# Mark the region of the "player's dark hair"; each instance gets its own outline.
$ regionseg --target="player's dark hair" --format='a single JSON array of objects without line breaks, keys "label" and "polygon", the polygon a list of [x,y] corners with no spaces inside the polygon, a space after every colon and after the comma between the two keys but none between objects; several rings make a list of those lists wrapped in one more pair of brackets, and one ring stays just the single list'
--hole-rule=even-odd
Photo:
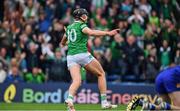
[{"label": "player's dark hair", "polygon": [[79,8],[75,10],[74,9],[73,16],[75,19],[80,19],[81,16],[85,14],[86,15],[88,16],[88,13],[86,9],[82,8]]}]

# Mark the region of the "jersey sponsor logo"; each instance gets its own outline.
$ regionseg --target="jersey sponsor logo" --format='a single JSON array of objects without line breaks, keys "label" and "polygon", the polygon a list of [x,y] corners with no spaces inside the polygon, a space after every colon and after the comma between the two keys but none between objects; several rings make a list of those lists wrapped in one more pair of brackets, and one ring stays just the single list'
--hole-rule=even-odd
[{"label": "jersey sponsor logo", "polygon": [[4,97],[4,101],[7,103],[12,103],[12,100],[14,100],[16,93],[16,88],[14,84],[12,84],[5,90]]}]

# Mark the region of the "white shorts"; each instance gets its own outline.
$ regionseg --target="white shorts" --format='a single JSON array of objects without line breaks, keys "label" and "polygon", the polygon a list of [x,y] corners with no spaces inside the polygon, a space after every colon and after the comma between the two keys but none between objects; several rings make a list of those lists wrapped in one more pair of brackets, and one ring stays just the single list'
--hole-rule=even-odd
[{"label": "white shorts", "polygon": [[68,68],[69,68],[74,65],[79,65],[84,67],[84,66],[88,64],[93,60],[95,59],[88,51],[87,53],[83,53],[72,55],[68,55],[67,58],[67,64]]}]

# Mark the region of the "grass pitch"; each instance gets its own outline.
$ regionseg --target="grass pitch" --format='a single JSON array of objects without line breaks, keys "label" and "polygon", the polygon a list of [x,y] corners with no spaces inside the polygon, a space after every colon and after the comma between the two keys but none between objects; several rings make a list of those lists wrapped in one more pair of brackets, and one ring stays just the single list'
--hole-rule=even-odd
[{"label": "grass pitch", "polygon": [[[4,103],[0,103],[0,111],[6,111],[10,110],[23,111],[67,111],[67,110],[64,104],[44,104],[28,103],[9,103],[11,104]],[[118,105],[118,108],[117,109],[109,110],[101,110],[100,105],[101,104],[75,104],[76,111],[125,111],[126,109],[126,105]],[[139,111],[138,109],[137,111]]]}]

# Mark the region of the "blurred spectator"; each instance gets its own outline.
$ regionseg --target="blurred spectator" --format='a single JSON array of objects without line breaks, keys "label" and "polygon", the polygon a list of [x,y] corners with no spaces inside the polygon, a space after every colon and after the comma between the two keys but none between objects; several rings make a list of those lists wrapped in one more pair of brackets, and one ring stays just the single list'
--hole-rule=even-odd
[{"label": "blurred spectator", "polygon": [[55,0],[46,0],[45,10],[44,8],[46,15],[46,19],[48,20],[52,20],[54,18],[55,4],[54,5]]},{"label": "blurred spectator", "polygon": [[[78,8],[81,7],[87,9],[88,12],[90,12],[92,7],[92,4],[93,0],[73,0],[75,1],[75,5],[76,7],[74,8]],[[104,3],[103,1],[106,1],[104,0],[100,0]],[[72,0],[66,0],[69,1],[74,1]],[[98,0],[94,0],[96,1]],[[99,0],[98,1],[99,3]],[[73,5],[73,4],[72,3],[72,5]]]},{"label": "blurred spectator", "polygon": [[131,24],[131,31],[130,29],[131,32],[130,33],[136,36],[141,37],[144,33],[144,29],[143,31],[142,25],[144,24],[144,20],[142,16],[140,15],[138,10],[136,9],[134,9],[134,14],[129,17],[128,20],[129,24]]},{"label": "blurred spectator", "polygon": [[172,4],[171,4],[170,0],[162,0],[161,7],[160,8],[161,18],[166,19],[174,19],[173,8]]},{"label": "blurred spectator", "polygon": [[0,28],[0,47],[3,47],[10,48],[10,46],[12,43],[12,33],[10,29],[10,25],[9,21],[5,20],[4,22],[3,20],[2,26]]},{"label": "blurred spectator", "polygon": [[98,8],[104,9],[107,4],[107,1],[105,0],[92,0],[92,7],[95,7],[95,9]]},{"label": "blurred spectator", "polygon": [[42,71],[42,70],[37,67],[33,67],[32,70],[32,72],[26,73],[24,76],[26,82],[29,83],[44,83],[45,81],[45,75]]},{"label": "blurred spectator", "polygon": [[111,75],[116,74],[121,75],[125,74],[125,66],[126,68],[123,58],[123,50],[121,49],[119,49],[119,45],[123,45],[124,43],[124,39],[119,35],[121,34],[117,34],[116,36],[115,34],[114,41],[113,40],[111,44],[111,48],[112,58],[110,67],[112,68],[108,69],[111,71],[107,74],[110,74],[108,75],[113,74]]},{"label": "blurred spectator", "polygon": [[178,42],[176,52],[175,51],[176,54],[174,60],[175,64],[180,65],[180,42]]},{"label": "blurred spectator", "polygon": [[177,37],[177,41],[175,53],[175,57],[174,60],[175,64],[180,65],[180,27],[177,32],[178,33]]},{"label": "blurred spectator", "polygon": [[159,8],[161,0],[151,0],[147,1],[151,4],[153,10],[159,11]]},{"label": "blurred spectator", "polygon": [[120,21],[118,23],[118,28],[120,29],[120,33],[122,37],[126,37],[126,34],[128,30],[128,22],[124,20]]},{"label": "blurred spectator", "polygon": [[56,2],[56,6],[54,10],[55,11],[54,14],[55,19],[61,19],[65,12],[66,12],[63,6],[63,1],[59,0],[57,1]]},{"label": "blurred spectator", "polygon": [[101,8],[97,8],[93,14],[92,14],[96,27],[96,28],[100,27],[101,23],[100,25],[101,18],[102,20],[102,16],[103,10]]},{"label": "blurred spectator", "polygon": [[35,43],[36,39],[33,34],[33,32],[32,25],[28,24],[26,25],[25,26],[24,34],[27,36],[29,41],[34,41]]},{"label": "blurred spectator", "polygon": [[54,49],[55,48],[59,47],[59,44],[63,36],[64,32],[64,25],[60,22],[55,20],[53,23],[52,29],[50,33],[51,38],[52,38],[50,42],[54,45]]},{"label": "blurred spectator", "polygon": [[125,64],[125,68],[124,66],[125,70],[124,68],[125,72],[123,73],[128,74],[135,74],[136,76],[140,74],[139,68],[140,62],[140,60],[143,60],[143,51],[138,47],[136,43],[136,39],[133,35],[129,35],[126,40],[127,42],[123,45],[119,47],[122,48],[123,52],[123,56]]},{"label": "blurred spectator", "polygon": [[7,74],[3,68],[3,66],[1,62],[0,63],[0,83],[3,83],[5,81]]},{"label": "blurred spectator", "polygon": [[159,71],[160,63],[159,64],[158,59],[156,55],[157,55],[157,51],[155,47],[152,45],[148,45],[150,46],[149,51],[149,53],[144,62],[144,72],[145,70],[143,79],[147,82],[154,82],[154,77],[155,79],[156,75]]},{"label": "blurred spectator", "polygon": [[96,54],[99,53],[101,55],[103,55],[105,51],[105,47],[103,46],[101,38],[95,38],[94,40],[94,44],[92,49],[93,49],[94,56],[96,57]]},{"label": "blurred spectator", "polygon": [[[1,0],[0,5],[0,57],[0,61],[6,73],[18,64],[19,71],[25,73],[32,72],[33,68],[37,67],[49,77],[50,81],[68,81],[70,76],[67,76],[68,71],[65,65],[67,50],[67,46],[56,51],[64,33],[64,27],[73,22],[72,12],[76,8],[84,8],[88,10],[89,14],[89,21],[87,22],[88,26],[94,29],[110,30],[116,28],[120,29],[119,33],[113,38],[108,36],[104,38],[97,38],[91,37],[88,41],[88,51],[94,54],[97,59],[99,60],[108,76],[117,75],[125,78],[132,74],[136,79],[140,78],[145,80],[145,82],[153,82],[153,77],[155,77],[155,72],[164,68],[173,62],[180,64],[179,53],[180,34],[179,23],[180,19],[178,19],[180,10],[180,4],[178,0]],[[92,74],[91,76],[88,71],[86,76],[90,76],[92,79],[87,81],[94,82],[96,77],[92,78]],[[143,61],[143,53],[145,58]],[[150,73],[152,73],[152,77],[150,77]],[[129,36],[134,35],[133,38]],[[143,76],[136,76],[141,74]]]},{"label": "blurred spectator", "polygon": [[40,46],[41,44],[40,48],[41,46],[41,51],[42,55],[41,58],[42,56],[53,57],[54,55],[54,54],[52,50],[53,47],[51,43],[49,43],[51,37],[49,35],[45,34],[41,34],[40,36],[39,34],[39,39],[42,39],[38,41],[41,43]]},{"label": "blurred spectator", "polygon": [[0,22],[4,21],[3,20],[4,14],[3,10],[4,12],[4,0],[1,0],[0,3]]},{"label": "blurred spectator", "polygon": [[172,49],[171,48],[169,45],[167,40],[163,40],[163,44],[160,48],[160,57],[161,65],[161,69],[163,69],[167,67],[171,62],[170,55],[171,57],[171,53],[170,53]]},{"label": "blurred spectator", "polygon": [[21,75],[17,65],[15,65],[11,67],[10,72],[6,78],[7,79],[3,82],[7,83],[5,82],[19,83],[24,82],[23,77]]},{"label": "blurred spectator", "polygon": [[9,58],[7,56],[7,52],[6,48],[2,47],[1,49],[0,47],[0,62],[2,63],[3,67],[4,70],[8,71],[9,65],[8,67],[9,63],[8,65],[9,59],[8,61]]},{"label": "blurred spectator", "polygon": [[46,32],[46,34],[49,30],[50,25],[51,27],[51,23],[50,19],[47,19],[49,18],[45,16],[47,16],[45,12],[42,10],[41,12],[40,10],[39,19],[39,31],[43,33]]},{"label": "blurred spectator", "polygon": [[146,15],[150,15],[151,10],[152,8],[150,4],[149,4],[147,0],[138,0],[140,1],[138,5],[139,6],[139,10],[144,12]]},{"label": "blurred spectator", "polygon": [[156,24],[154,25],[159,26],[160,25],[160,21],[158,15],[157,17],[157,12],[154,10],[152,10],[151,15],[149,18],[149,22],[152,24]]},{"label": "blurred spectator", "polygon": [[40,47],[36,44],[32,42],[30,43],[29,44],[29,49],[26,57],[27,63],[27,67],[28,71],[31,71],[33,67],[38,67],[39,65],[40,59],[40,55],[41,51],[40,53],[38,49]]},{"label": "blurred spectator", "polygon": [[28,48],[28,45],[30,41],[28,37],[25,33],[21,33],[23,34],[19,35],[19,41],[16,43],[14,43],[14,47],[18,50],[20,50],[22,52],[27,52]]},{"label": "blurred spectator", "polygon": [[34,3],[34,0],[28,0],[27,3],[27,7],[26,5],[23,12],[23,16],[26,20],[31,19],[34,21],[36,21],[38,19],[37,10],[38,10],[36,6],[35,5],[35,4],[38,5],[36,4],[38,3]]},{"label": "blurred spectator", "polygon": [[69,79],[67,75],[66,66],[66,61],[63,59],[60,48],[56,48],[55,53],[55,57],[51,58],[49,61],[49,75],[48,77],[49,81],[57,81],[55,82],[62,81],[68,81]]},{"label": "blurred spectator", "polygon": [[153,46],[153,44],[149,44],[151,43],[145,45],[144,54],[145,58],[147,58],[150,54],[150,52]]},{"label": "blurred spectator", "polygon": [[177,39],[176,34],[177,36],[175,26],[172,22],[173,21],[171,21],[167,19],[166,19],[162,25],[162,26],[159,37],[159,44],[163,45],[162,44],[163,42],[161,41],[166,40],[170,43],[168,43],[171,48],[175,47],[173,46],[176,42],[176,37]]},{"label": "blurred spectator", "polygon": [[121,6],[120,9],[120,16],[119,14],[120,17],[118,18],[123,19],[127,19],[129,17],[133,10],[133,5],[132,5],[130,0],[123,0],[123,1],[120,6]]},{"label": "blurred spectator", "polygon": [[23,73],[26,72],[27,72],[27,63],[25,59],[26,55],[26,53],[21,53],[20,51],[16,51],[15,53],[15,57],[18,63],[19,67],[19,68]]},{"label": "blurred spectator", "polygon": [[62,18],[63,23],[67,25],[68,24],[72,23],[73,21],[73,17],[71,16],[72,12],[72,9],[71,8],[67,8],[67,10],[65,14]]},{"label": "blurred spectator", "polygon": [[[153,30],[153,25],[149,24],[147,24],[147,27],[144,34],[144,39],[143,37],[144,41],[144,46],[146,46],[146,44],[150,44],[155,43],[156,40],[158,35],[156,31]],[[154,24],[154,26],[155,26],[155,25]]]}]

